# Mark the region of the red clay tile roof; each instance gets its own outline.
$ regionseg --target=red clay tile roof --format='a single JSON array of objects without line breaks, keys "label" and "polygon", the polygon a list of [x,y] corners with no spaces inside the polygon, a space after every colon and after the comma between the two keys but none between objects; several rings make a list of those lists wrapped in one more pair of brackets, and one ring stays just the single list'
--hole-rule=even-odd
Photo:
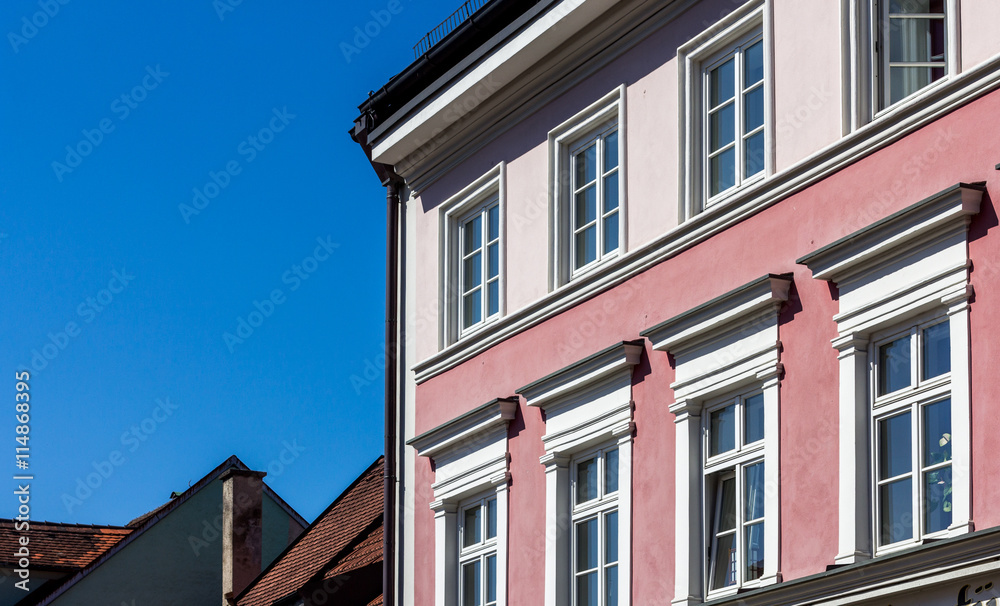
[{"label": "red clay tile roof", "polygon": [[[372,527],[380,528],[383,508],[383,460],[381,456],[317,518],[237,599],[238,606],[269,606],[295,593],[327,568],[338,566],[348,557],[356,564],[352,569],[365,565],[360,563],[373,558],[370,541],[374,541]],[[378,534],[378,559],[381,559],[381,530]]]},{"label": "red clay tile roof", "polygon": [[383,606],[383,595],[380,594],[379,596],[370,602],[367,606]]},{"label": "red clay tile roof", "polygon": [[330,579],[338,575],[345,574],[371,564],[382,561],[383,525],[379,523],[378,527],[369,532],[365,538],[355,546],[324,574],[324,579]]},{"label": "red clay tile roof", "polygon": [[15,520],[7,519],[0,519],[0,566],[16,567],[13,557],[19,546],[18,541],[21,536],[28,536],[29,542],[31,569],[59,571],[76,571],[85,567],[132,532],[131,528],[39,522],[31,521],[28,531],[15,530]]}]

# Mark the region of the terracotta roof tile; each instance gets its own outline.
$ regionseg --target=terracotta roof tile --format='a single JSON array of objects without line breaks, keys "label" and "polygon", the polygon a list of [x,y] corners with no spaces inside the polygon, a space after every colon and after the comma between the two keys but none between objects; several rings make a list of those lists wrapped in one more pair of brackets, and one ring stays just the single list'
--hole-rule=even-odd
[{"label": "terracotta roof tile", "polygon": [[[372,538],[372,532],[363,533],[382,517],[383,501],[383,460],[381,456],[346,490],[331,505],[296,541],[271,564],[238,599],[239,606],[268,606],[296,592],[329,566],[338,566],[344,558],[352,557],[357,563],[373,556],[359,548]],[[356,542],[361,542],[346,553],[341,553]],[[378,550],[381,559],[381,541],[379,537]]]},{"label": "terracotta roof tile", "polygon": [[383,595],[380,594],[380,595],[370,602],[367,606],[383,606]]},{"label": "terracotta roof tile", "polygon": [[324,579],[329,579],[341,574],[345,574],[376,562],[382,562],[383,527],[381,523],[377,528],[373,529],[367,536],[325,573]]},{"label": "terracotta roof tile", "polygon": [[26,535],[29,539],[31,569],[62,571],[76,571],[85,567],[132,532],[131,528],[39,522],[31,521],[29,530],[23,532],[15,530],[15,520],[7,519],[0,519],[0,565],[14,565],[13,554],[17,551],[19,537]]}]

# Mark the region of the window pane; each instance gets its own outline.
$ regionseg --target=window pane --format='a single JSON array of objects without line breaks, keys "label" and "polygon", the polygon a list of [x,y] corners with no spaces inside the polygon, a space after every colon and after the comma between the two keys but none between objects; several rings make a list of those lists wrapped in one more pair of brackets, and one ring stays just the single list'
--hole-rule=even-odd
[{"label": "window pane", "polygon": [[923,407],[924,452],[923,463],[925,467],[942,463],[951,460],[951,402],[949,398]]},{"label": "window pane", "polygon": [[605,564],[610,564],[618,561],[618,544],[619,540],[618,533],[618,512],[614,511],[605,515],[606,530],[605,541]]},{"label": "window pane", "polygon": [[576,234],[576,258],[575,267],[579,268],[596,259],[597,244],[596,243],[597,227],[594,225]]},{"label": "window pane", "polygon": [[892,18],[890,22],[890,61],[894,63],[899,62],[928,62],[944,60],[944,19],[906,18],[902,19]]},{"label": "window pane", "polygon": [[943,68],[919,67],[900,67],[892,66],[890,70],[890,103],[895,103],[907,97],[945,75]]},{"label": "window pane", "polygon": [[710,186],[711,196],[729,189],[735,184],[736,167],[735,166],[735,148],[731,148],[710,159]]},{"label": "window pane", "polygon": [[712,578],[711,589],[718,589],[736,584],[736,561],[735,534],[730,534],[717,539],[716,552],[713,556],[712,567]]},{"label": "window pane", "polygon": [[613,566],[605,570],[605,582],[606,606],[617,606],[618,602],[618,566]]},{"label": "window pane", "polygon": [[617,212],[603,219],[604,223],[604,242],[603,253],[608,254],[618,249],[619,245],[619,215]]},{"label": "window pane", "polygon": [[482,253],[478,252],[464,260],[464,276],[463,291],[467,291],[482,284]]},{"label": "window pane", "polygon": [[715,531],[716,534],[734,529],[736,526],[736,483],[735,478],[729,477],[721,482],[717,494],[719,513],[718,527]]},{"label": "window pane", "polygon": [[606,213],[618,207],[619,203],[619,173],[616,172],[604,178],[604,194],[603,213]]},{"label": "window pane", "polygon": [[491,316],[499,312],[499,280],[494,280],[488,284],[487,288],[488,300],[488,316]]},{"label": "window pane", "polygon": [[488,246],[487,250],[488,260],[488,279],[498,276],[499,272],[499,243],[495,243]]},{"label": "window pane", "polygon": [[762,131],[746,139],[744,143],[744,176],[748,178],[763,171],[765,163],[764,138],[764,132]]},{"label": "window pane", "polygon": [[717,111],[710,116],[710,147],[709,151],[713,152],[733,142],[735,138],[736,127],[735,124],[735,103],[731,103]]},{"label": "window pane", "polygon": [[486,558],[487,564],[486,597],[487,604],[495,603],[497,599],[497,589],[496,560],[497,559],[495,555],[491,555]]},{"label": "window pane", "polygon": [[619,149],[618,132],[614,131],[606,136],[604,143],[604,163],[603,170],[606,172],[618,166],[618,155]]},{"label": "window pane", "polygon": [[909,412],[879,422],[879,479],[888,479],[911,471],[912,438],[911,433],[911,417]]},{"label": "window pane", "polygon": [[744,95],[744,134],[749,133],[764,124],[764,86],[759,86]]},{"label": "window pane", "polygon": [[619,484],[618,478],[619,476],[619,452],[617,449],[609,451],[605,454],[605,494],[609,494],[618,490]]},{"label": "window pane", "polygon": [[893,392],[911,385],[911,368],[910,361],[911,339],[908,335],[884,345],[879,348],[879,382],[878,396]]},{"label": "window pane", "polygon": [[578,152],[575,157],[576,165],[576,177],[575,188],[579,188],[592,181],[596,178],[596,143],[593,143],[585,149]]},{"label": "window pane", "polygon": [[588,574],[577,577],[577,597],[576,606],[598,606],[599,602],[598,581],[598,574],[596,571]]},{"label": "window pane", "polygon": [[735,449],[735,405],[731,405],[715,411],[711,413],[710,438],[710,455],[715,455]]},{"label": "window pane", "polygon": [[580,504],[594,499],[598,497],[597,470],[598,463],[596,458],[578,463],[577,468],[577,482],[576,503]]},{"label": "window pane", "polygon": [[907,478],[881,486],[880,491],[881,510],[880,531],[881,544],[885,545],[912,538],[913,526],[912,499],[912,478]]},{"label": "window pane", "polygon": [[745,420],[744,443],[751,444],[764,438],[764,398],[763,394],[756,394],[745,399]]},{"label": "window pane", "polygon": [[889,5],[889,12],[895,14],[944,14],[944,0],[890,0]]},{"label": "window pane", "polygon": [[709,85],[710,89],[710,107],[714,108],[723,102],[734,97],[735,71],[733,58],[729,60],[711,71],[709,77],[710,81]]},{"label": "window pane", "polygon": [[463,535],[464,536],[463,545],[467,547],[478,544],[482,541],[481,530],[481,506],[476,506],[465,510],[464,518]]},{"label": "window pane", "polygon": [[579,192],[575,195],[576,201],[576,209],[575,228],[579,228],[593,221],[597,215],[597,202],[596,185],[591,185],[584,190]]},{"label": "window pane", "polygon": [[745,470],[745,521],[750,521],[763,518],[764,514],[764,463],[760,462],[749,466]]},{"label": "window pane", "polygon": [[464,231],[464,254],[468,254],[481,247],[482,221],[481,217],[477,217],[466,223]]},{"label": "window pane", "polygon": [[746,560],[744,572],[745,576],[744,581],[751,581],[761,577],[763,573],[764,561],[764,523],[762,522],[748,526],[745,530],[746,552]]},{"label": "window pane", "polygon": [[923,329],[922,375],[925,380],[950,372],[950,326],[948,321]]},{"label": "window pane", "polygon": [[491,539],[497,537],[497,500],[494,498],[487,501],[487,539]]},{"label": "window pane", "polygon": [[577,557],[576,572],[580,572],[596,568],[598,567],[598,518],[593,518],[577,524]]},{"label": "window pane", "polygon": [[928,472],[924,473],[924,492],[925,532],[930,533],[947,529],[950,525],[952,520],[952,480],[951,465]]},{"label": "window pane", "polygon": [[463,595],[462,602],[463,606],[480,606],[481,602],[481,565],[478,559],[463,566]]},{"label": "window pane", "polygon": [[477,324],[482,320],[482,313],[481,290],[476,290],[471,293],[464,296],[464,329]]},{"label": "window pane", "polygon": [[744,88],[748,88],[755,83],[763,80],[764,74],[763,51],[763,42],[759,41],[746,49],[744,57]]},{"label": "window pane", "polygon": [[499,207],[495,205],[488,210],[488,237],[490,241],[497,239],[499,236]]}]

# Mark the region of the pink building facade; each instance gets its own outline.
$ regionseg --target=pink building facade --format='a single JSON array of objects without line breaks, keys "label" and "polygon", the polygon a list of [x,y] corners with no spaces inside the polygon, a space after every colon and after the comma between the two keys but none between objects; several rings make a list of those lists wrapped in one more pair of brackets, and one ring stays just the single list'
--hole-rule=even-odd
[{"label": "pink building facade", "polygon": [[398,350],[387,370],[387,603],[422,606],[728,604],[1000,604],[1000,471],[993,456],[1000,444],[1000,385],[994,368],[1000,357],[1000,240],[992,195],[1000,191],[996,118],[1000,113],[1000,4],[990,0],[728,0],[512,2],[493,0],[363,104],[353,132],[389,191],[389,348]]}]

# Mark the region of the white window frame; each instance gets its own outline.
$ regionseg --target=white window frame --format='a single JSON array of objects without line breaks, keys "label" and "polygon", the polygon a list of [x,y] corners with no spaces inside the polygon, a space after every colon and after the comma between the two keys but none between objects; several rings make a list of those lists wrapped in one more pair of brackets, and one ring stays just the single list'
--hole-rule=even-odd
[{"label": "white window frame", "polygon": [[[674,355],[676,374],[671,387],[675,401],[668,406],[677,427],[675,446],[675,597],[672,604],[690,606],[736,593],[743,588],[767,586],[779,582],[780,550],[780,382],[783,372],[780,356],[779,310],[788,297],[791,286],[791,274],[768,274],[642,332],[652,343],[653,348]],[[764,546],[765,554],[763,575],[752,581],[710,591],[709,576],[712,524],[712,488],[706,485],[706,473],[760,460],[764,460]],[[708,458],[707,428],[712,410],[725,403],[755,393],[763,394],[764,416],[764,438],[738,453]]]},{"label": "white window frame", "polygon": [[[441,302],[439,316],[439,350],[444,348],[479,331],[506,315],[506,163],[502,162],[442,203],[439,208],[439,235],[440,265],[439,296]],[[480,322],[464,328],[464,311],[462,287],[464,270],[462,260],[464,256],[462,237],[465,222],[494,205],[498,207],[499,216],[498,263],[499,274],[497,279],[499,292],[498,311],[492,315],[486,315],[488,295],[487,291],[488,273],[486,216],[483,214],[483,235],[482,248],[483,262],[481,306],[483,315]]]},{"label": "white window frame", "polygon": [[[746,520],[744,516],[744,472],[746,468],[761,463],[765,464],[766,443],[769,437],[766,430],[761,439],[751,443],[744,443],[746,399],[758,395],[764,397],[764,390],[755,388],[715,400],[704,407],[702,456],[703,474],[704,516],[703,527],[706,531],[706,567],[703,574],[706,581],[705,591],[709,599],[736,592],[741,588],[760,586],[760,577],[744,582],[743,575],[746,564],[743,559],[745,537],[744,532],[745,527],[763,521],[766,530],[768,526],[766,514],[766,493],[764,517],[759,520]],[[717,491],[713,485],[726,476],[733,476],[736,480],[736,581],[734,585],[712,590],[713,579],[712,573],[717,551],[717,527],[720,515]],[[711,427],[711,413],[735,404],[735,430],[737,437],[734,449],[714,456],[710,455]]]},{"label": "white window frame", "polygon": [[879,27],[879,22],[887,16],[887,0],[841,0],[841,10],[844,22],[843,33],[844,64],[843,77],[843,131],[845,135],[877,120],[891,120],[903,113],[907,113],[936,94],[937,89],[960,74],[962,70],[961,51],[961,0],[945,0],[945,76],[937,80],[895,103],[888,101],[888,88],[884,82],[888,61]]},{"label": "white window frame", "polygon": [[[626,88],[623,84],[552,130],[548,134],[550,198],[550,232],[552,255],[549,269],[550,287],[554,290],[625,254],[628,249],[627,240],[627,135],[625,106]],[[596,259],[580,268],[574,268],[575,243],[572,160],[574,153],[595,138],[617,129],[618,137],[618,249],[603,253],[604,236],[598,238]],[[603,175],[598,175],[598,233],[603,235],[603,193],[600,186]]]},{"label": "white window frame", "polygon": [[[854,564],[897,549],[895,544],[882,549],[877,540],[878,523],[874,491],[876,480],[872,417],[902,396],[896,393],[876,397],[874,347],[906,326],[947,317],[951,352],[950,369],[952,469],[952,522],[948,530],[934,536],[957,536],[972,531],[971,508],[970,343],[969,307],[972,290],[969,280],[968,225],[979,210],[985,186],[959,183],[799,259],[797,263],[808,266],[814,278],[834,283],[838,289],[837,337],[832,341],[840,362],[839,467],[839,546],[835,564]],[[926,536],[907,543],[910,547],[932,537]],[[930,386],[947,385],[931,381]]]},{"label": "white window frame", "polygon": [[[604,162],[607,139],[612,133],[617,134],[620,142],[621,132],[616,118],[600,125],[593,131],[575,141],[569,148],[570,168],[568,175],[570,182],[567,192],[569,199],[568,205],[569,224],[567,229],[569,241],[569,267],[571,280],[586,273],[594,266],[598,265],[610,258],[619,255],[623,227],[621,222],[622,210],[620,203],[610,211],[605,210],[605,179],[617,174],[619,182],[619,189],[618,193],[620,202],[622,172],[620,159],[617,165],[609,170]],[[576,181],[577,171],[573,169],[581,151],[588,148],[591,144],[595,144],[596,164],[595,201],[597,210],[595,219],[581,228],[577,228],[577,210],[574,198],[580,185]],[[577,268],[577,233],[584,231],[590,227],[591,223],[596,231],[596,250],[594,259]],[[608,252],[604,252],[605,241],[608,237],[604,225],[605,220],[616,214],[618,215],[618,229],[616,235],[619,246]]]},{"label": "white window frame", "polygon": [[[929,378],[922,377],[923,330],[948,323],[948,316],[942,310],[927,316],[917,317],[904,325],[874,334],[869,351],[871,372],[868,392],[872,394],[871,415],[870,448],[872,488],[871,492],[873,540],[876,556],[919,545],[926,539],[944,538],[948,536],[948,529],[928,533],[924,531],[924,494],[923,473],[932,466],[924,466],[922,462],[924,425],[922,412],[925,407],[951,398],[951,371]],[[883,545],[880,538],[881,511],[878,492],[881,485],[890,480],[880,480],[878,466],[881,455],[878,428],[881,421],[906,413],[911,414],[911,467],[908,473],[911,479],[911,492],[912,534],[910,539]],[[879,395],[880,347],[905,337],[910,339],[910,386]],[[953,466],[953,458],[940,468]]]},{"label": "white window frame", "polygon": [[545,528],[545,606],[570,606],[575,598],[575,535],[574,512],[597,509],[576,509],[573,479],[576,463],[588,458],[598,451],[617,449],[619,465],[617,503],[619,525],[618,558],[618,605],[631,605],[631,561],[632,443],[634,430],[632,392],[632,370],[640,361],[644,347],[641,342],[633,341],[616,344],[519,389],[529,405],[543,409],[546,427],[542,441],[546,453],[538,459],[545,468],[546,479]]},{"label": "white window frame", "polygon": [[[751,0],[727,15],[711,27],[678,48],[678,63],[680,106],[678,132],[682,134],[679,158],[680,196],[679,219],[684,221],[717,206],[767,180],[774,172],[774,116],[771,0]],[[738,177],[734,186],[713,196],[710,194],[708,152],[708,75],[711,68],[721,63],[740,47],[752,45],[758,39],[763,40],[764,81],[764,171],[744,179],[741,164],[742,150],[736,155]],[[743,133],[740,127],[736,146],[742,147]],[[743,117],[741,112],[736,119],[737,125],[742,125]],[[742,79],[736,96],[741,97]]]},{"label": "white window frame", "polygon": [[[765,178],[767,173],[766,161],[769,139],[769,124],[767,106],[765,101],[763,124],[749,134],[744,134],[745,98],[746,92],[743,87],[744,64],[745,49],[761,42],[767,57],[762,28],[750,31],[711,58],[705,61],[702,70],[702,95],[703,103],[701,112],[702,132],[701,152],[703,156],[703,187],[706,209],[729,197],[735,192]],[[710,152],[710,129],[708,125],[710,121],[710,75],[712,71],[730,59],[734,60],[734,70],[737,81],[734,90],[734,140],[732,144],[735,151],[735,181],[732,186],[714,195],[711,194],[711,155],[720,155],[723,151]],[[745,161],[744,144],[746,140],[759,133],[764,133],[764,143],[765,165],[761,171],[749,176],[744,175]],[[769,86],[765,75],[764,81],[749,88],[763,87],[766,98]]]},{"label": "white window frame", "polygon": [[[615,513],[619,516],[619,537],[622,527],[618,498],[621,486],[619,482],[618,489],[606,494],[607,462],[606,453],[619,450],[619,446],[614,443],[606,445],[599,449],[575,456],[571,462],[571,502],[572,506],[571,543],[572,560],[571,568],[573,575],[571,604],[575,606],[579,603],[577,594],[578,586],[576,580],[580,575],[578,557],[578,534],[576,530],[580,523],[593,519],[598,519],[598,565],[596,571],[598,575],[598,606],[605,606],[606,589],[605,585],[606,571],[610,568],[619,566],[621,558],[610,564],[605,561],[607,540],[606,531],[606,522],[608,514]],[[578,464],[595,459],[598,465],[597,478],[598,497],[578,504]],[[622,465],[619,457],[619,473]]]},{"label": "white window frame", "polygon": [[[499,587],[493,589],[498,600],[492,601],[487,601],[488,592],[487,581],[487,560],[491,557],[496,558],[497,573],[495,581],[499,583],[499,564],[498,549],[500,524],[499,513],[499,499],[495,493],[485,494],[465,502],[459,507],[458,518],[458,579],[459,583],[458,596],[458,601],[460,605],[465,594],[465,581],[464,568],[468,564],[480,561],[480,590],[479,603],[483,606],[497,606],[500,594]],[[465,522],[466,518],[465,512],[475,508],[480,508],[480,526],[481,540],[467,547],[465,543],[465,536],[468,531]],[[488,505],[490,501],[494,501],[497,514],[497,534],[491,538],[488,534]]]},{"label": "white window frame", "polygon": [[[431,487],[433,498],[429,508],[434,512],[435,527],[434,546],[434,603],[438,606],[460,606],[462,563],[479,555],[483,556],[495,549],[497,560],[497,606],[507,606],[507,580],[509,509],[508,488],[510,481],[508,443],[508,423],[515,418],[518,399],[511,397],[492,400],[408,441],[422,456],[432,459],[435,465],[435,479]],[[483,502],[495,497],[497,506],[497,535],[495,540],[482,543],[475,549],[467,550],[462,547],[463,513],[474,502]]]},{"label": "white window frame", "polygon": [[[500,300],[502,296],[498,294],[497,310],[490,315],[489,310],[489,283],[496,282],[499,293],[501,281],[502,238],[500,232],[500,198],[498,190],[494,195],[488,196],[457,221],[458,230],[457,265],[458,277],[456,281],[458,288],[456,293],[458,297],[457,305],[459,338],[462,338],[500,317]],[[463,293],[465,282],[465,260],[470,255],[465,252],[464,245],[466,231],[477,217],[481,220],[480,246],[477,250],[481,256],[480,266],[481,276],[480,285]],[[464,297],[475,290],[480,290],[480,321],[466,325]],[[489,246],[497,245],[498,265],[498,272],[496,277],[489,277]],[[493,208],[497,208],[497,220],[498,224],[497,237],[491,240],[489,236],[489,213]]]}]

